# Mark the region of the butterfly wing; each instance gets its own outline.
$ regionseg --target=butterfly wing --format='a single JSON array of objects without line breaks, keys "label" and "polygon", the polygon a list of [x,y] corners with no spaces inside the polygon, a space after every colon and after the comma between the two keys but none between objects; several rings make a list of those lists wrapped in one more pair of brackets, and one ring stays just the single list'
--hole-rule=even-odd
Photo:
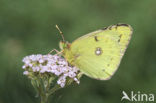
[{"label": "butterfly wing", "polygon": [[[103,29],[105,30],[99,30],[95,32],[93,32],[79,38],[72,43],[70,47],[70,53],[72,56],[72,58],[74,58],[71,64],[72,64],[78,67],[81,71],[82,72],[88,76],[96,79],[105,80],[109,79],[114,73],[117,69],[120,63],[122,57],[126,49],[130,39],[132,33],[132,29],[129,25],[123,24],[118,24]],[[69,58],[66,58],[66,59],[70,61]]]},{"label": "butterfly wing", "polygon": [[114,25],[107,28],[112,31],[117,32],[116,35],[117,33],[118,37],[117,42],[119,43],[121,50],[121,51],[123,55],[128,45],[131,38],[131,36],[133,32],[133,30],[131,26],[127,24],[116,24],[118,25]]}]

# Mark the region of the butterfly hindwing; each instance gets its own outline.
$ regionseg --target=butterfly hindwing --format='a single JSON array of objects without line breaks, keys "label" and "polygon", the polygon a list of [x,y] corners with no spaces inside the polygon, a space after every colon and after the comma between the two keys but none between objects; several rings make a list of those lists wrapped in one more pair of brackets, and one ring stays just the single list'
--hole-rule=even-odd
[{"label": "butterfly hindwing", "polygon": [[103,36],[97,36],[101,38],[96,38],[99,40],[97,41],[93,38],[95,37],[90,37],[86,39],[81,40],[81,43],[77,42],[76,42],[72,44],[71,53],[72,51],[73,55],[77,55],[77,56],[74,63],[77,67],[79,67],[82,72],[88,76],[93,77],[91,78],[102,79],[109,79],[114,72],[116,67],[118,66],[120,59],[120,48],[118,44],[110,38]]}]

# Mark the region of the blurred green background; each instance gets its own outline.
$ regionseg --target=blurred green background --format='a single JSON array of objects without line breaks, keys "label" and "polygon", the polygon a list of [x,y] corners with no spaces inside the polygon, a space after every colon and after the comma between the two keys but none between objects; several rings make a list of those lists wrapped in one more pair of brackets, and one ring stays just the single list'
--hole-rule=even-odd
[{"label": "blurred green background", "polygon": [[[23,76],[23,70],[21,69],[22,63],[22,58],[27,55],[34,54],[46,54],[54,48],[58,49],[58,42],[62,39],[55,27],[56,24],[58,24],[63,32],[66,40],[70,42],[81,36],[85,34],[101,28],[106,27],[113,24],[121,23],[125,23],[129,24],[133,27],[134,31],[132,39],[118,70],[110,81],[100,81],[89,78],[85,76],[82,77],[80,85],[72,85],[57,92],[51,98],[51,103],[121,103],[122,92],[123,90],[130,94],[130,91],[145,93],[151,93],[156,94],[156,33],[155,29],[156,19],[156,0],[0,0],[0,103],[39,103],[39,99],[35,98],[35,94],[34,90],[26,76]],[[124,103],[128,103],[125,100]]]}]

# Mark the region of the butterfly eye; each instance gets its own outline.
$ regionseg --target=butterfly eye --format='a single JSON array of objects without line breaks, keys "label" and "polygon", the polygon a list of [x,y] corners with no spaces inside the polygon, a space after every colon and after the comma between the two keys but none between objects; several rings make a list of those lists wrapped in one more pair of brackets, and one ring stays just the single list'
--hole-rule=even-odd
[{"label": "butterfly eye", "polygon": [[97,56],[102,54],[102,49],[99,47],[97,47],[95,51],[95,53]]}]

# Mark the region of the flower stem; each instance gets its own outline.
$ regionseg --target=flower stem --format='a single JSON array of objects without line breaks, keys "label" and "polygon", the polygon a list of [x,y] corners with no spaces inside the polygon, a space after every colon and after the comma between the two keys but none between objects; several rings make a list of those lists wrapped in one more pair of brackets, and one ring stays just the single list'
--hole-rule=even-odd
[{"label": "flower stem", "polygon": [[48,99],[49,95],[45,94],[46,95],[42,95],[41,98],[41,103],[48,103]]}]

